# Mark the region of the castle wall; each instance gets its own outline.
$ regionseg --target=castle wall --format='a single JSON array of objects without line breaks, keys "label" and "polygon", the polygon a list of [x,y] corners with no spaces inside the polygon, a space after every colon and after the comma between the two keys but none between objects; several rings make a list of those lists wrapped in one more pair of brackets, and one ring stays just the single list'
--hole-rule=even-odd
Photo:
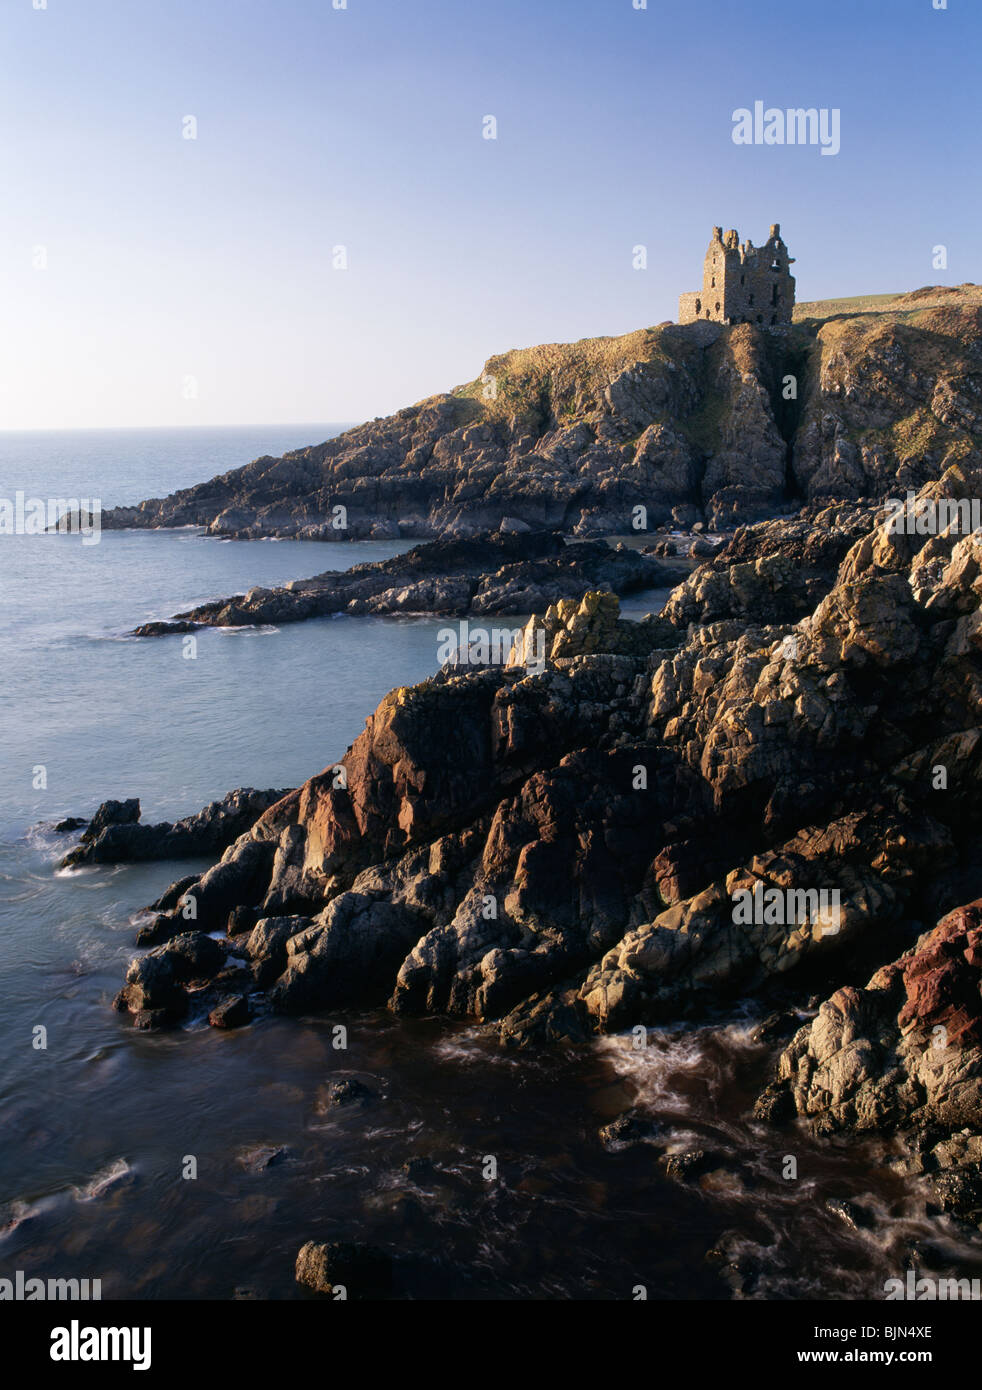
[{"label": "castle wall", "polygon": [[756,248],[748,241],[741,247],[736,230],[728,230],[724,236],[721,228],[715,228],[704,261],[702,292],[683,293],[679,301],[679,323],[693,322],[696,318],[729,324],[748,322],[765,329],[790,324],[795,297],[795,281],[789,270],[792,261],[780,236],[780,225],[775,223],[764,247]]},{"label": "castle wall", "polygon": [[702,316],[701,310],[702,292],[688,292],[681,295],[679,299],[678,323],[682,324],[694,322]]}]

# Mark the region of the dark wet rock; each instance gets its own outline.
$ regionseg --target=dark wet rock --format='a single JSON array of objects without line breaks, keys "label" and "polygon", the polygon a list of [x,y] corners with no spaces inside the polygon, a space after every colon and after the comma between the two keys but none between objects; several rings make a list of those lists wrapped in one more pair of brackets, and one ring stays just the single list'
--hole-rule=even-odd
[{"label": "dark wet rock", "polygon": [[416,1156],[406,1161],[402,1167],[406,1177],[415,1184],[425,1183],[433,1180],[436,1176],[436,1169],[432,1159],[426,1156]]},{"label": "dark wet rock", "polygon": [[696,1149],[664,1155],[660,1160],[666,1177],[679,1181],[685,1181],[698,1176],[709,1169],[716,1161],[714,1156],[701,1149]]},{"label": "dark wet rock", "polygon": [[795,1011],[777,1011],[770,1014],[759,1023],[753,1030],[751,1034],[751,1040],[756,1043],[771,1043],[787,1037],[797,1029],[800,1022],[800,1015]]},{"label": "dark wet rock", "polygon": [[184,986],[206,981],[218,973],[225,963],[226,955],[224,945],[199,932],[186,932],[132,961],[127,972],[126,984],[115,1002],[116,1008],[124,1008],[141,1021],[140,1027],[153,1027],[157,1018],[165,1018],[169,1023],[187,1013],[188,999]]},{"label": "dark wet rock", "polygon": [[790,1123],[797,1116],[793,1097],[785,1087],[771,1083],[766,1087],[756,1099],[753,1110],[754,1119],[776,1126],[782,1126]]},{"label": "dark wet rock", "polygon": [[104,803],[90,823],[80,845],[62,860],[65,866],[87,863],[111,863],[205,856],[220,853],[251,827],[261,815],[288,793],[280,790],[257,791],[247,787],[232,792],[220,801],[212,802],[200,812],[177,822],[152,825],[139,824],[140,805],[138,800]]},{"label": "dark wet rock", "polygon": [[71,816],[56,823],[54,827],[56,833],[65,833],[74,831],[84,827],[89,823],[83,818]]},{"label": "dark wet rock", "polygon": [[612,1121],[600,1128],[599,1136],[605,1147],[615,1150],[640,1143],[663,1142],[666,1132],[664,1126],[638,1110],[633,1109],[618,1116]]},{"label": "dark wet rock", "polygon": [[733,1295],[738,1297],[753,1293],[757,1287],[763,1268],[760,1258],[754,1250],[746,1248],[751,1245],[749,1238],[739,1231],[733,1230],[723,1233],[712,1248],[704,1256],[707,1263],[715,1268],[721,1280],[730,1290]]},{"label": "dark wet rock", "polygon": [[137,1009],[132,1012],[132,1027],[139,1031],[160,1031],[176,1027],[180,1022],[185,1011],[182,1000],[180,1000],[181,1007],[174,1007],[147,1009]]},{"label": "dark wet rock", "polygon": [[741,1247],[750,1244],[749,1237],[737,1230],[727,1230],[722,1233],[711,1248],[705,1252],[704,1259],[711,1264],[724,1264],[732,1260]]},{"label": "dark wet rock", "polygon": [[181,1012],[186,1005],[186,998],[179,989],[172,960],[161,955],[151,954],[131,963],[126,976],[127,984],[124,991],[126,1006],[134,1014],[147,1010],[166,1009],[172,1012]]},{"label": "dark wet rock", "polygon": [[826,1210],[845,1224],[850,1230],[855,1231],[866,1228],[871,1224],[868,1215],[854,1203],[846,1199],[832,1197],[827,1199],[824,1204]]},{"label": "dark wet rock", "polygon": [[284,1162],[289,1156],[289,1149],[283,1146],[262,1144],[250,1147],[239,1154],[239,1162],[251,1172],[258,1174]]},{"label": "dark wet rock", "polygon": [[229,953],[226,958],[226,963],[211,979],[211,987],[219,992],[229,990],[251,994],[254,990],[254,977],[251,967],[246,959],[235,955],[236,943],[229,943]]},{"label": "dark wet rock", "polygon": [[245,952],[252,963],[253,976],[258,986],[262,989],[281,975],[287,965],[287,945],[290,939],[311,926],[311,919],[303,916],[263,917],[255,925],[245,945]]},{"label": "dark wet rock", "polygon": [[200,624],[185,620],[156,620],[137,626],[130,635],[138,637],[152,637],[169,635],[177,633],[195,632]]},{"label": "dark wet rock", "polygon": [[223,1029],[231,1029],[243,1026],[251,1020],[251,1009],[248,999],[242,995],[233,995],[214,1008],[209,1014],[208,1021],[211,1026]]},{"label": "dark wet rock", "polygon": [[140,803],[138,799],[133,798],[124,801],[108,800],[101,804],[94,815],[82,837],[82,843],[89,844],[96,841],[103,832],[111,828],[132,825],[140,819]]},{"label": "dark wet rock", "polygon": [[392,1290],[393,1266],[392,1257],[376,1247],[357,1242],[330,1242],[321,1244],[310,1241],[301,1248],[297,1255],[295,1276],[298,1283],[318,1293],[330,1295],[343,1288],[348,1300],[386,1297]]},{"label": "dark wet rock", "polygon": [[166,913],[171,912],[182,903],[186,893],[198,882],[199,875],[193,874],[180,878],[169,885],[156,901],[147,907],[147,912]]},{"label": "dark wet rock", "polygon": [[222,931],[226,929],[230,913],[238,906],[258,906],[276,857],[276,843],[273,839],[241,837],[226,852],[220,861],[203,875],[192,892],[197,924],[207,931]]},{"label": "dark wet rock", "polygon": [[346,1078],[329,1087],[327,1094],[327,1102],[329,1106],[336,1107],[365,1106],[377,1098],[376,1092],[355,1078]]},{"label": "dark wet rock", "polygon": [[143,924],[136,933],[135,944],[139,947],[150,947],[165,943],[184,932],[187,924],[179,914],[158,914],[148,923]]},{"label": "dark wet rock", "polygon": [[392,986],[396,971],[424,927],[416,910],[378,900],[372,895],[349,892],[338,895],[308,929],[290,937],[286,944],[287,963],[284,972],[269,992],[270,1001],[278,1011],[290,1013],[327,1008],[344,1000],[366,1006],[383,1001]]},{"label": "dark wet rock", "polygon": [[229,915],[226,929],[229,937],[236,936],[245,933],[251,933],[259,919],[259,912],[257,908],[244,906],[234,907]]},{"label": "dark wet rock", "polygon": [[966,1166],[951,1168],[932,1176],[931,1185],[936,1201],[943,1211],[970,1218],[977,1222],[982,1221],[982,1164],[975,1163]]},{"label": "dark wet rock", "polygon": [[161,959],[165,959],[171,966],[175,979],[183,983],[195,980],[207,979],[218,972],[225,963],[226,951],[224,944],[201,932],[186,932],[172,939],[162,950]]}]

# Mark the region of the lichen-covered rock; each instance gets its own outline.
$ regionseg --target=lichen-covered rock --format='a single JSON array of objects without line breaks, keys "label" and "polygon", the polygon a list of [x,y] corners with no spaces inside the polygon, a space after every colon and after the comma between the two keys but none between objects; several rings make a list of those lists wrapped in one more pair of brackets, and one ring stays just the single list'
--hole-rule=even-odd
[{"label": "lichen-covered rock", "polygon": [[890,1131],[941,1126],[950,1130],[979,1123],[982,1089],[982,902],[974,902],[948,915],[898,959],[875,972],[864,990],[845,985],[823,1003],[815,1019],[801,1029],[780,1057],[777,1079],[764,1095],[765,1112],[783,1092],[791,1104],[785,1108],[816,1122],[822,1130]]}]

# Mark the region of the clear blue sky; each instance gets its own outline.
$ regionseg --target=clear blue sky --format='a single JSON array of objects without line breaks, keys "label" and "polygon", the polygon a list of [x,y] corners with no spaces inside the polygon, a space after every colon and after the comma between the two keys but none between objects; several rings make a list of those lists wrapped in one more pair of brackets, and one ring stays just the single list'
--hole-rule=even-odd
[{"label": "clear blue sky", "polygon": [[[733,227],[760,243],[776,219],[795,258],[799,300],[979,280],[981,4],[954,0],[941,12],[928,0],[647,0],[488,0],[330,0],[46,0],[4,0],[0,8],[0,428],[355,420],[380,414],[475,377],[487,356],[510,347],[622,332],[675,317],[678,292],[697,287],[711,226]],[[840,108],[842,149],[834,159],[812,147],[734,146],[731,113],[760,99],[768,105]],[[948,271],[931,267],[934,245],[948,246]],[[632,269],[634,245],[648,246],[648,270]],[[347,247],[348,270],[332,269],[333,246]],[[484,116],[497,117],[498,140],[482,139]],[[181,138],[184,116],[197,118],[197,140]]]}]

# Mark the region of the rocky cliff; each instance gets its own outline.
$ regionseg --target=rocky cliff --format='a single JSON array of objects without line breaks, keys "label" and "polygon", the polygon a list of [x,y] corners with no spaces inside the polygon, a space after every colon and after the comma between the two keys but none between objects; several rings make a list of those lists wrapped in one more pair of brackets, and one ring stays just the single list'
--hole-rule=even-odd
[{"label": "rocky cliff", "polygon": [[[385,697],[354,744],[322,772],[263,812],[202,877],[178,883],[152,925],[156,949],[134,960],[117,1003],[143,1028],[175,1024],[189,1008],[188,986],[223,1009],[269,1007],[288,1013],[383,1004],[400,1013],[444,1012],[481,1020],[512,1046],[707,1015],[723,1001],[749,995],[795,1014],[813,993],[830,999],[793,1039],[761,1104],[764,1119],[800,1115],[828,1126],[929,1131],[935,1148],[976,1113],[982,1087],[982,1000],[979,995],[979,769],[982,756],[982,551],[976,534],[895,532],[871,504],[845,501],[739,529],[725,550],[690,574],[658,617],[626,623],[612,594],[561,601],[533,619],[507,665],[451,671]],[[768,904],[815,892],[835,897],[835,916],[793,911],[738,913],[735,904],[766,894]],[[980,496],[982,472],[957,466],[922,491],[922,498]],[[541,671],[524,666],[526,640],[542,632],[549,657]],[[944,1053],[925,1053],[941,1028]],[[958,1151],[944,1169],[976,1161]]]},{"label": "rocky cliff", "polygon": [[877,499],[918,487],[977,450],[982,433],[982,289],[926,289],[896,298],[799,306],[790,330],[764,333],[749,325],[666,324],[625,335],[514,351],[491,358],[476,381],[278,459],[266,457],[189,489],[103,514],[105,528],[202,525],[215,534],[240,537],[275,535],[327,540],[373,536],[464,536],[498,528],[504,518],[584,536],[638,530],[636,507],[645,507],[644,530],[668,521],[704,520],[719,530],[818,498]]},{"label": "rocky cliff", "polygon": [[[699,460],[699,488],[711,477],[717,518],[776,502],[777,480],[811,498],[795,511],[746,524],[679,585],[658,617],[627,623],[611,592],[562,597],[532,618],[506,664],[446,669],[418,686],[391,691],[354,744],[303,785],[256,814],[208,872],[173,884],[142,937],[155,947],[132,962],[116,1004],[140,1027],[172,1026],[205,1000],[222,1027],[268,1007],[286,1013],[384,1005],[401,1014],[446,1013],[480,1021],[511,1047],[709,1016],[728,1000],[751,998],[777,1011],[773,1037],[791,1037],[757,1106],[761,1120],[914,1137],[915,1165],[934,1176],[947,1209],[982,1220],[982,1040],[979,775],[982,767],[982,529],[920,523],[940,500],[980,507],[982,458],[978,450],[979,305],[967,290],[799,324],[800,338],[765,341],[751,329],[663,329],[637,338],[623,362],[624,343],[582,346],[576,387],[544,349],[550,392],[535,420],[573,398],[583,449],[549,457],[518,392],[507,415],[507,369],[492,410],[466,391],[417,409],[433,418],[480,409],[482,419],[440,434],[426,460],[473,446],[484,499],[518,483],[494,431],[520,429],[538,462],[522,474],[523,498],[562,499],[605,429],[630,423],[652,438],[654,401],[671,410],[675,437],[716,441]],[[770,390],[796,341],[803,350],[801,410],[790,429]],[[616,516],[623,481],[665,473],[611,471],[609,495],[579,493],[579,527]],[[738,479],[739,417],[761,423],[754,485]],[[723,417],[699,416],[707,374],[728,383]],[[466,527],[478,494],[418,514]],[[874,497],[919,488],[901,523]],[[382,476],[351,465],[350,488]],[[435,477],[419,458],[417,481]]]}]

